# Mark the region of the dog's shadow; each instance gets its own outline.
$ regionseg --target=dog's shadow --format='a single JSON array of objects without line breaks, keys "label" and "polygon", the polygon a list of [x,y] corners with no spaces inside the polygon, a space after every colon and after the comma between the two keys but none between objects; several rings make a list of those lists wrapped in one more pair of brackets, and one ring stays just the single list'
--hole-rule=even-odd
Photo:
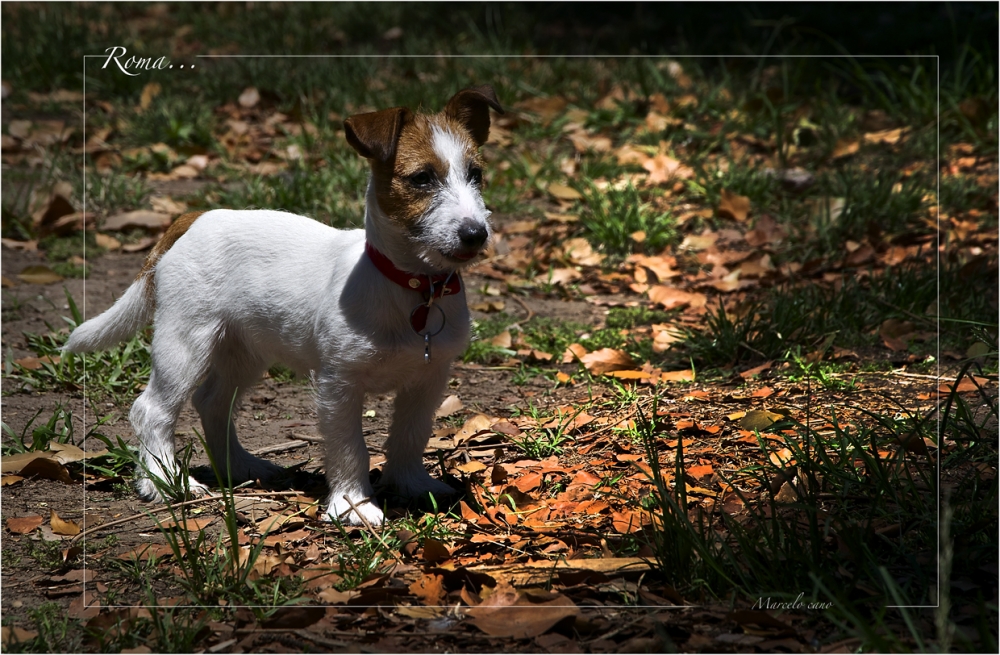
[{"label": "dog's shadow", "polygon": [[[381,484],[381,470],[373,468],[368,476],[375,491],[375,503],[386,511],[387,518],[398,518],[408,513],[420,515],[428,513],[443,512],[447,513],[457,509],[460,501],[465,498],[465,492],[460,489],[461,482],[450,475],[441,480],[454,489],[452,494],[431,497],[427,495],[415,498],[400,495],[392,489]],[[240,489],[251,489],[269,491],[300,491],[303,495],[324,500],[329,492],[328,482],[323,474],[317,471],[306,471],[304,463],[283,469],[282,473],[266,481],[257,481]],[[219,482],[211,466],[197,466],[190,469],[190,475],[200,482],[214,488],[218,488]]]}]

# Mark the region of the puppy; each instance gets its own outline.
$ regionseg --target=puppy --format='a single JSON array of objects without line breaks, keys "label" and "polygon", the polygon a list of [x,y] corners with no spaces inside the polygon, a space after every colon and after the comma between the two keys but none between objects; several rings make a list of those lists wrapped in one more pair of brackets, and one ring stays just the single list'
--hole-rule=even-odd
[{"label": "puppy", "polygon": [[[274,362],[314,377],[320,429],[325,438],[325,464],[330,493],[324,518],[352,524],[383,522],[383,514],[372,498],[368,454],[361,429],[365,393],[396,392],[382,481],[402,495],[448,494],[452,488],[430,477],[421,459],[454,360],[468,345],[470,319],[459,271],[479,257],[491,237],[490,214],[482,201],[483,161],[478,151],[490,133],[490,108],[503,113],[493,89],[486,85],[459,91],[437,115],[418,114],[400,107],[352,116],[344,124],[347,142],[371,164],[363,230],[336,230],[308,218],[277,211],[217,210],[180,216],[153,249],[136,279],[111,309],[75,328],[64,348],[72,353],[106,349],[154,323],[150,383],[131,408],[130,421],[140,442],[139,494],[146,500],[163,500],[153,477],[177,483],[174,431],[179,411],[192,393],[212,459],[237,482],[271,477],[283,469],[249,454],[238,442],[231,409]],[[194,494],[208,491],[200,482],[187,480]]]}]

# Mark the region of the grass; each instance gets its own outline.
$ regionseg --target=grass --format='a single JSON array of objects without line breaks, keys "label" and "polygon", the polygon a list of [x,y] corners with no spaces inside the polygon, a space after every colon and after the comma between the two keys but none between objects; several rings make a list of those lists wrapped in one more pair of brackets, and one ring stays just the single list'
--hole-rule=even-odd
[{"label": "grass", "polygon": [[17,384],[17,391],[36,390],[81,390],[85,388],[91,398],[110,397],[121,403],[124,398],[133,396],[148,379],[151,368],[151,358],[147,336],[142,333],[123,344],[102,352],[83,354],[69,353],[61,350],[71,330],[83,322],[81,313],[67,289],[65,293],[72,317],[63,317],[69,325],[70,330],[57,332],[49,325],[49,333],[43,335],[28,333],[24,334],[28,347],[42,360],[38,369],[28,368],[14,362],[9,358],[5,365],[6,378]]},{"label": "grass", "polygon": [[[579,218],[586,236],[597,249],[617,260],[635,251],[642,250],[651,253],[658,253],[677,238],[675,219],[668,213],[654,210],[652,204],[642,197],[637,189],[630,183],[622,189],[610,187],[602,191],[592,185],[584,190],[584,210]],[[635,237],[639,231],[645,235],[640,240]]]},{"label": "grass", "polygon": [[2,450],[4,456],[21,453],[49,450],[49,443],[73,444],[73,435],[72,412],[63,407],[60,402],[57,406],[45,424],[32,428],[36,420],[44,410],[40,408],[26,423],[20,434],[16,433],[9,425],[3,422],[2,427],[4,439]]},{"label": "grass", "polygon": [[[738,520],[723,511],[720,518],[705,512],[688,496],[684,485],[673,485],[658,461],[663,430],[657,423],[654,409],[637,420],[657,490],[648,507],[654,514],[653,544],[662,573],[674,585],[692,594],[720,598],[732,592],[752,601],[762,594],[789,601],[802,591],[808,600],[832,603],[825,616],[861,637],[863,650],[899,649],[898,630],[887,631],[883,626],[900,620],[884,611],[885,604],[932,605],[938,601],[926,591],[936,578],[936,480],[933,462],[899,449],[885,459],[878,452],[913,434],[934,438],[935,421],[912,416],[904,421],[872,414],[873,425],[843,425],[834,413],[828,417],[834,430],[817,432],[792,423],[794,436],[773,447],[759,437],[761,450],[790,448],[798,465],[794,499],[780,502],[766,492],[743,497],[748,479],[759,489],[774,488],[770,482],[783,471],[771,463],[743,468],[736,473],[736,494],[744,499],[749,517]],[[979,494],[974,479],[962,484],[960,494],[976,516],[996,500],[996,478]],[[984,521],[963,523],[958,529],[966,540],[997,526],[995,514]],[[949,417],[942,433],[975,429],[961,412],[944,410]],[[988,457],[996,455],[996,434],[962,448]],[[677,445],[674,480],[683,480],[683,442]],[[909,526],[897,536],[876,529],[892,523]],[[982,394],[994,421],[997,415],[997,398]],[[995,545],[988,555],[984,551],[967,565],[972,568],[994,556]],[[964,403],[955,393],[948,402]],[[979,636],[989,643],[989,631]],[[920,640],[919,630],[911,635]]]}]

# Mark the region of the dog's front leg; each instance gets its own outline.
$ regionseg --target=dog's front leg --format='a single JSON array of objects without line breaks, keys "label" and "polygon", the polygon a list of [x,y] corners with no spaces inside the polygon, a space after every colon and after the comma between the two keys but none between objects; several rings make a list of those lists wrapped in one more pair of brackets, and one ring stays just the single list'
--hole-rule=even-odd
[{"label": "dog's front leg", "polygon": [[330,491],[325,516],[328,520],[338,520],[349,525],[363,525],[359,512],[371,525],[380,525],[384,519],[383,512],[375,503],[373,490],[369,480],[369,456],[363,435],[362,420],[364,391],[334,375],[321,374],[318,383],[318,407],[320,432],[325,438],[325,460],[326,474]]},{"label": "dog's front leg", "polygon": [[450,372],[450,364],[438,367],[398,390],[395,400],[393,419],[385,446],[386,462],[381,483],[404,496],[417,497],[430,492],[438,497],[454,494],[454,490],[446,484],[431,477],[423,465],[423,453],[432,431],[434,415],[440,405]]}]

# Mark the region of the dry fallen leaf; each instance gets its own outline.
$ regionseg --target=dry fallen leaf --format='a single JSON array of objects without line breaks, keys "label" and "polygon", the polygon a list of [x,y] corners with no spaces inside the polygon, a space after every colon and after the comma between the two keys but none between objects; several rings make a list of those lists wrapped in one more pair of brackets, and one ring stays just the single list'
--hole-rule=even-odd
[{"label": "dry fallen leaf", "polygon": [[739,421],[739,425],[746,430],[751,430],[762,431],[766,429],[776,422],[784,418],[781,414],[779,414],[765,410],[750,410]]},{"label": "dry fallen leaf", "polygon": [[582,356],[580,360],[591,374],[598,375],[613,371],[635,368],[635,364],[631,357],[626,353],[620,350],[608,348],[603,348],[599,350]]},{"label": "dry fallen leaf", "polygon": [[31,284],[40,284],[44,285],[51,284],[64,280],[63,276],[51,270],[48,266],[42,265],[33,265],[25,268],[18,274],[18,278],[24,282]]},{"label": "dry fallen leaf", "polygon": [[149,108],[153,101],[160,93],[162,89],[160,84],[155,82],[150,82],[145,85],[141,93],[140,102],[140,109],[145,110]]},{"label": "dry fallen leaf", "polygon": [[686,382],[694,381],[695,377],[694,371],[690,369],[686,369],[684,370],[661,372],[658,378],[663,381]]},{"label": "dry fallen leaf", "polygon": [[690,305],[693,308],[703,307],[707,302],[707,298],[704,294],[688,292],[664,285],[657,285],[649,288],[648,293],[649,298],[654,302],[663,306],[664,310],[669,310]]},{"label": "dry fallen leaf", "polygon": [[439,407],[435,414],[435,418],[442,418],[454,414],[464,408],[464,406],[457,395],[452,394],[445,398]]},{"label": "dry fallen leaf", "polygon": [[171,215],[166,213],[147,210],[138,210],[120,213],[105,219],[101,226],[103,231],[119,231],[134,227],[139,227],[154,231],[164,230],[171,225]]},{"label": "dry fallen leaf", "polygon": [[549,194],[558,199],[571,201],[581,199],[583,196],[579,191],[563,184],[552,182],[548,187]]},{"label": "dry fallen leaf", "polygon": [[481,604],[467,611],[472,618],[472,624],[490,636],[518,639],[531,639],[545,633],[562,620],[580,615],[580,611],[569,598],[561,594],[551,593],[540,594],[545,600],[535,601],[533,595],[521,594],[508,585],[504,586],[501,582]]},{"label": "dry fallen leaf", "polygon": [[35,515],[24,517],[16,517],[8,518],[6,523],[9,530],[14,533],[19,534],[26,534],[31,532],[40,526],[44,521],[43,516]]},{"label": "dry fallen leaf", "polygon": [[643,168],[649,171],[648,184],[653,185],[665,184],[680,179],[688,179],[694,176],[694,170],[681,162],[665,154],[660,154],[649,159],[642,163]]},{"label": "dry fallen leaf", "polygon": [[732,219],[741,222],[746,222],[750,208],[750,201],[749,197],[736,194],[725,189],[721,190],[721,198],[717,212],[720,217]]},{"label": "dry fallen leaf", "polygon": [[55,534],[67,536],[73,536],[79,534],[81,530],[79,526],[75,522],[63,520],[56,512],[53,508],[50,515],[50,526]]}]

